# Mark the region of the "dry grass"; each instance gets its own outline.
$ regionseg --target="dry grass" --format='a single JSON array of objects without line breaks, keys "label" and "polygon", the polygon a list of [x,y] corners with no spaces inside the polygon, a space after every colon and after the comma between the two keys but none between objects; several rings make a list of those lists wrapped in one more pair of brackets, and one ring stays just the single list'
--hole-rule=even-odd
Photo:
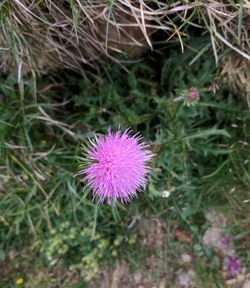
[{"label": "dry grass", "polygon": [[204,19],[207,27],[211,34],[211,40],[214,48],[214,52],[217,60],[218,60],[217,53],[217,47],[219,47],[223,44],[228,47],[232,49],[245,58],[245,59],[250,60],[250,40],[249,36],[250,26],[250,0],[232,1],[217,1],[211,0],[204,4],[205,11],[202,15],[203,19],[206,15],[209,21],[208,22]]},{"label": "dry grass", "polygon": [[248,61],[244,61],[244,59],[234,53],[231,53],[231,54],[223,58],[220,64],[221,69],[220,70],[220,77],[222,80],[236,95],[240,95],[243,99],[243,104],[250,109],[250,62]]},{"label": "dry grass", "polygon": [[2,71],[10,66],[17,65],[19,73],[26,73],[32,69],[43,71],[52,68],[66,67],[78,71],[83,63],[95,66],[97,62],[101,62],[105,56],[117,61],[121,61],[120,54],[126,52],[136,56],[141,56],[147,48],[153,49],[152,35],[155,31],[162,30],[166,32],[165,40],[177,37],[183,50],[184,44],[183,38],[187,36],[189,32],[184,28],[190,25],[200,28],[202,33],[209,31],[214,51],[215,57],[218,61],[218,53],[223,47],[227,46],[239,53],[246,59],[250,61],[249,19],[250,1],[246,0],[240,1],[224,1],[220,0],[200,1],[171,1],[159,1],[139,0],[135,1],[127,0],[112,0],[108,1],[94,0],[81,1],[77,0],[45,0],[41,1],[21,0],[3,1],[0,7],[1,24],[0,29],[0,55]]}]

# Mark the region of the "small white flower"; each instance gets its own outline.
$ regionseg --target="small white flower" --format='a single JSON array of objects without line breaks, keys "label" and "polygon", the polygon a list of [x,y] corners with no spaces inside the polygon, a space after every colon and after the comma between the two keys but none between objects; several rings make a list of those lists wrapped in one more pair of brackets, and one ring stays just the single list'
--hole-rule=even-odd
[{"label": "small white flower", "polygon": [[168,198],[170,196],[171,192],[166,190],[162,192],[162,197],[164,198]]}]

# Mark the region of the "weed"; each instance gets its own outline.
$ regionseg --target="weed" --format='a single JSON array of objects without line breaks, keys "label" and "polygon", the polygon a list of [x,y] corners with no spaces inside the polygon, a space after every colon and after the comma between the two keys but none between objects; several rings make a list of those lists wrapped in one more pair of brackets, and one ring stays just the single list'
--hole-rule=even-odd
[{"label": "weed", "polygon": [[[128,74],[119,64],[107,63],[106,70],[102,77],[87,78],[71,73],[59,74],[55,76],[44,76],[38,79],[35,95],[28,79],[23,79],[22,85],[12,76],[1,78],[0,90],[2,102],[0,108],[1,117],[0,128],[0,175],[1,181],[0,194],[1,228],[0,237],[3,244],[2,250],[5,255],[24,246],[32,246],[33,252],[41,256],[41,261],[48,266],[52,259],[64,264],[66,271],[70,267],[76,271],[87,269],[97,272],[102,265],[122,259],[134,264],[144,257],[145,249],[136,235],[141,223],[141,219],[154,217],[164,219],[167,231],[165,245],[170,248],[165,256],[173,265],[169,271],[177,265],[180,246],[172,237],[171,232],[176,226],[190,234],[191,244],[183,244],[181,249],[188,249],[197,256],[197,263],[201,262],[211,270],[211,275],[219,276],[214,274],[219,265],[213,255],[204,252],[201,241],[201,237],[208,224],[203,214],[209,206],[217,206],[230,211],[231,226],[238,224],[239,230],[249,225],[246,215],[249,198],[249,111],[243,109],[238,100],[230,91],[220,89],[220,83],[216,83],[214,59],[211,47],[204,51],[204,43],[191,40],[189,44],[190,49],[180,56],[174,48],[167,51],[169,58],[163,55],[134,64],[127,64]],[[148,187],[131,204],[114,206],[98,205],[92,198],[89,189],[83,189],[84,184],[74,177],[81,162],[80,145],[97,133],[106,133],[109,126],[114,129],[131,127],[134,132],[140,131],[157,156],[153,163]],[[187,106],[181,97],[191,89],[197,89],[200,99],[193,105]],[[197,59],[195,50],[203,51]],[[246,239],[243,235],[241,239],[247,246]],[[208,259],[214,259],[210,266]]]}]

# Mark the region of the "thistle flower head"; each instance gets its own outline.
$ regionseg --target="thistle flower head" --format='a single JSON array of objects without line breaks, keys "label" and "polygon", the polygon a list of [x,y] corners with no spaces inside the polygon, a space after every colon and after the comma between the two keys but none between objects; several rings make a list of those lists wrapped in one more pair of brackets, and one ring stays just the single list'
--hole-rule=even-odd
[{"label": "thistle flower head", "polygon": [[221,243],[225,246],[231,245],[230,244],[234,239],[235,238],[231,235],[223,235],[223,237],[221,239]]},{"label": "thistle flower head", "polygon": [[184,98],[184,102],[186,106],[190,106],[194,105],[198,103],[200,97],[199,94],[199,90],[198,92],[197,88],[192,87],[191,89],[187,90],[186,89],[183,93]]},{"label": "thistle flower head", "polygon": [[232,256],[229,256],[226,260],[224,264],[224,267],[231,276],[235,276],[240,273],[241,269],[241,263],[240,259],[237,258]]},{"label": "thistle flower head", "polygon": [[96,136],[94,141],[91,141],[90,147],[86,150],[86,158],[85,158],[87,166],[78,173],[83,175],[83,179],[93,191],[93,195],[98,197],[101,203],[107,198],[110,205],[118,199],[123,203],[127,202],[137,194],[137,191],[141,191],[143,186],[147,183],[146,176],[150,170],[147,164],[151,159],[153,155],[146,144],[142,142],[142,138],[137,134],[133,136],[128,128],[123,133],[119,130],[113,133],[109,129],[106,137],[102,136],[98,137]]}]

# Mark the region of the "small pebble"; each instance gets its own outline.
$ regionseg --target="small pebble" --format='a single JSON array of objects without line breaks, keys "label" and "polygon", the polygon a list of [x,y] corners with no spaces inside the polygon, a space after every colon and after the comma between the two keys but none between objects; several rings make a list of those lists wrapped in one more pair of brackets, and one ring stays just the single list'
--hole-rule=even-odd
[{"label": "small pebble", "polygon": [[190,263],[192,259],[190,255],[188,254],[183,254],[182,253],[181,258],[184,263]]},{"label": "small pebble", "polygon": [[242,288],[250,288],[250,280],[249,280],[244,283]]}]

